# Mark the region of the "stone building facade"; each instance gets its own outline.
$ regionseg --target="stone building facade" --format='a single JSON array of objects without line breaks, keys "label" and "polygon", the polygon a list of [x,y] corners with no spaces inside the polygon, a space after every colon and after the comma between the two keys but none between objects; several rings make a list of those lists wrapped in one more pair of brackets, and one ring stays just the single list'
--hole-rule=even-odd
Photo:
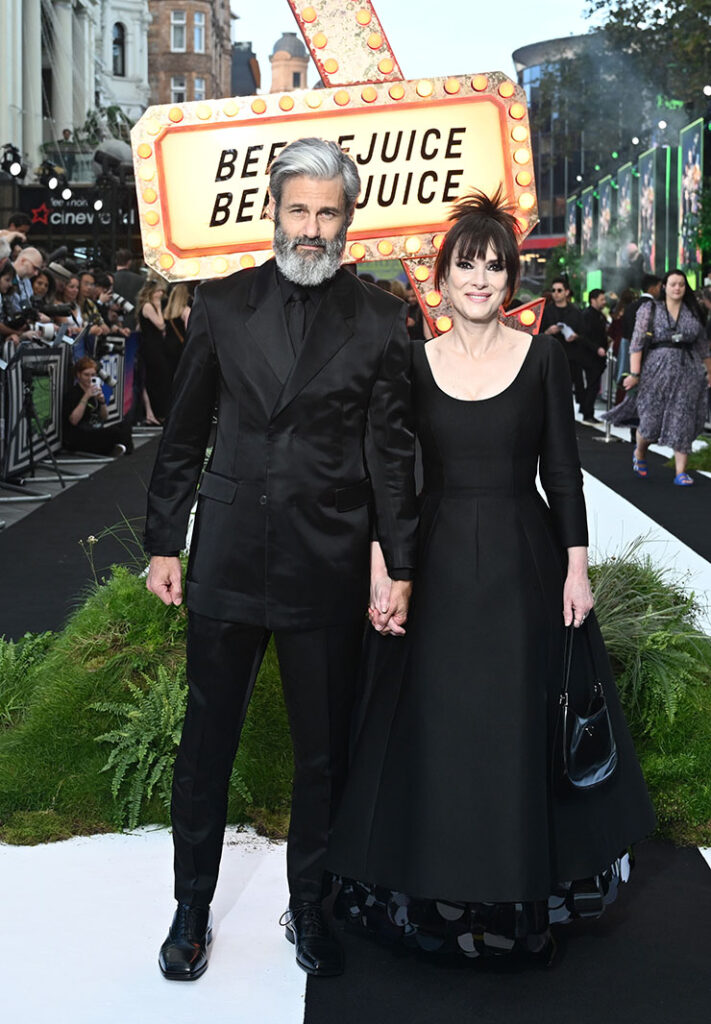
[{"label": "stone building facade", "polygon": [[152,19],[148,34],[148,74],[151,104],[179,103],[226,96],[230,95],[232,56],[231,33],[231,14],[229,0],[148,0]]},{"label": "stone building facade", "polygon": [[285,92],[307,87],[307,69],[309,61],[309,55],[301,38],[294,32],[285,32],[275,44],[269,58],[271,66],[271,81],[270,92]]}]

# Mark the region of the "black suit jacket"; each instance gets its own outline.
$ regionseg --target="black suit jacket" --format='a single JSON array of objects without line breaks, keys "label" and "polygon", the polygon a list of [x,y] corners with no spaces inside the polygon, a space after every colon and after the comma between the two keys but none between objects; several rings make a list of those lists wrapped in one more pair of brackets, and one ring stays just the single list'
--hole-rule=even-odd
[{"label": "black suit jacket", "polygon": [[198,287],[175,383],[171,409],[159,450],[149,492],[145,547],[153,554],[166,554],[182,548],[216,404],[217,432],[209,467],[202,477],[188,569],[187,600],[188,608],[210,617],[280,628],[312,628],[342,622],[366,612],[369,580],[369,544],[373,521],[389,567],[407,579],[414,572],[417,522],[413,477],[414,444],[410,405],[410,344],[405,325],[406,307],[391,295],[362,282],[342,268],[329,283],[297,359],[293,357],[274,262]]}]

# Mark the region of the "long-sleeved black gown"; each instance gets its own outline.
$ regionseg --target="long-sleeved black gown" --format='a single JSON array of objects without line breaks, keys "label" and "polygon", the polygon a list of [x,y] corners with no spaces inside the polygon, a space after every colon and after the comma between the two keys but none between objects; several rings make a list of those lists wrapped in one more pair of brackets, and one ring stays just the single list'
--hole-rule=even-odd
[{"label": "long-sleeved black gown", "polygon": [[[572,697],[588,677],[586,662],[592,655],[602,670],[619,752],[619,764],[614,779],[592,792],[566,794],[550,783],[551,741],[562,674],[562,592],[568,547],[587,545],[586,517],[566,361],[558,341],[543,335],[534,337],[517,377],[500,395],[468,402],[448,396],[436,384],[422,343],[416,343],[413,359],[416,424],[423,455],[423,481],[418,571],[406,638],[380,637],[370,629],[365,654],[366,696],[347,789],[331,842],[329,868],[356,883],[345,887],[353,916],[375,919],[428,949],[448,940],[473,957],[491,948],[498,952],[546,932],[548,922],[600,911],[626,873],[625,849],[654,828],[654,816],[618,699],[594,613],[585,622],[589,647],[576,635]],[[536,488],[537,470],[549,504]]]}]

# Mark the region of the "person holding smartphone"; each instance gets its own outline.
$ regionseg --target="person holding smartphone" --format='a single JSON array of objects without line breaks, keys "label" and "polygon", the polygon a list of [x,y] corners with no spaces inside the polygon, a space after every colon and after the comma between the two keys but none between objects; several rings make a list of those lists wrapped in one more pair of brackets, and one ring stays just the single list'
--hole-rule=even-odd
[{"label": "person holding smartphone", "polygon": [[74,366],[75,380],[64,396],[63,430],[62,435],[64,447],[72,451],[80,451],[94,454],[120,456],[133,450],[129,423],[123,421],[116,424],[107,424],[108,412],[96,361],[86,356],[79,359]]}]

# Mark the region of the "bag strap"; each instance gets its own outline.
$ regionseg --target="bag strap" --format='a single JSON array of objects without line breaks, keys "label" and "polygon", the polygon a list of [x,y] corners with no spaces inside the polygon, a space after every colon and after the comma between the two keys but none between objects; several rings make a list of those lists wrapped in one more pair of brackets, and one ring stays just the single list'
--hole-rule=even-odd
[{"label": "bag strap", "polygon": [[565,634],[563,660],[563,679],[560,697],[560,704],[567,704],[571,669],[574,637],[577,632],[583,633],[588,652],[593,673],[592,692],[598,689],[604,696],[604,689],[601,675],[592,645],[586,627],[582,625],[576,629],[572,624],[565,628]]}]

